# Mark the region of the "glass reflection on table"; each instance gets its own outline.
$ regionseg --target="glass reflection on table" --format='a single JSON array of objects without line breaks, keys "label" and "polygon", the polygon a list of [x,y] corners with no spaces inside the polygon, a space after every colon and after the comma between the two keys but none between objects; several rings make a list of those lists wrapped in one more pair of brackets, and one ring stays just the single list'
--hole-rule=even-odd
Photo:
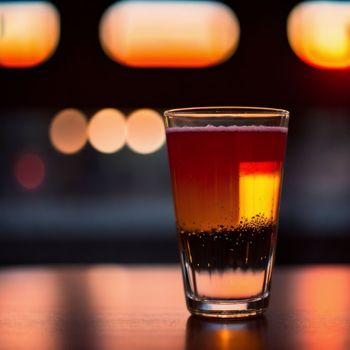
[{"label": "glass reflection on table", "polygon": [[213,319],[206,319],[194,316],[190,316],[187,322],[186,331],[186,350],[195,350],[199,349],[204,350],[208,349],[225,350],[233,349],[248,350],[258,350],[267,349],[266,339],[267,325],[267,320],[263,317],[236,321]]}]

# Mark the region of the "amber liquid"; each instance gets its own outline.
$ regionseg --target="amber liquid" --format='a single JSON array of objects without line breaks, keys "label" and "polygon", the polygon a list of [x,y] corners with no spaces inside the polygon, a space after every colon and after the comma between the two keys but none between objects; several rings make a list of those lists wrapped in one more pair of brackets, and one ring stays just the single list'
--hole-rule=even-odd
[{"label": "amber liquid", "polygon": [[246,299],[260,296],[268,291],[275,248],[279,198],[287,132],[287,128],[277,127],[209,127],[188,127],[167,129],[167,140],[180,249],[187,292],[191,298],[204,299]]}]

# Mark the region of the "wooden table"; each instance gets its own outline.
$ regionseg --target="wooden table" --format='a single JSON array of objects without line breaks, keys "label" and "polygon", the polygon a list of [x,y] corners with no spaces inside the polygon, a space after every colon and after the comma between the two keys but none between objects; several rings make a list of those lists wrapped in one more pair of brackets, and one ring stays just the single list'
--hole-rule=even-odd
[{"label": "wooden table", "polygon": [[53,268],[4,268],[0,270],[0,350],[101,350],[174,349],[193,350],[270,349],[331,350],[350,349],[350,266],[319,266],[275,269],[273,279],[272,302],[265,317],[241,321],[231,321],[207,320],[191,317],[185,309],[180,270],[173,266],[142,266],[132,267],[113,265],[99,265],[97,266]]}]

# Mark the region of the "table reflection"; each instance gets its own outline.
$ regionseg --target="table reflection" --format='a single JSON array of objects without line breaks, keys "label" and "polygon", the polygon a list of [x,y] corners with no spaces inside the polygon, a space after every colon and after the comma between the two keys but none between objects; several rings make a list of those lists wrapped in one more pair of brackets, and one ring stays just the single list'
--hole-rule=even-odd
[{"label": "table reflection", "polygon": [[185,307],[180,270],[176,267],[127,267],[105,266],[66,268],[14,268],[0,269],[0,350],[146,350],[150,349],[183,350],[278,350],[282,349],[315,350],[350,350],[350,267],[323,266],[277,269],[274,274],[271,304],[264,317],[236,321],[190,317]]},{"label": "table reflection", "polygon": [[58,349],[60,345],[60,340],[57,336],[57,326],[55,318],[51,317],[59,311],[60,297],[60,292],[58,288],[56,276],[46,269],[38,270],[18,271],[9,269],[8,271],[1,271],[0,276],[0,350],[35,350]]},{"label": "table reflection", "polygon": [[[56,283],[59,296],[59,308],[60,312],[56,314],[55,323],[55,335],[58,339],[58,345],[57,349],[62,350],[100,350],[99,341],[100,335],[96,326],[97,323],[94,306],[92,303],[91,290],[88,282],[87,273],[80,273],[74,270],[69,273],[56,273]],[[51,310],[47,310],[49,315]]]},{"label": "table reflection", "polygon": [[190,316],[187,322],[186,331],[186,350],[195,350],[199,349],[204,350],[208,349],[225,350],[231,350],[235,349],[246,350],[258,350],[267,349],[266,339],[267,325],[267,320],[263,317],[238,321],[233,321],[213,319],[205,319],[194,316]]},{"label": "table reflection", "polygon": [[314,350],[327,349],[338,350],[349,349],[350,335],[349,321],[350,299],[350,278],[349,269],[345,267],[323,267],[304,268],[302,273],[291,275],[289,279],[289,290],[288,307],[293,313],[297,313],[299,319],[305,322],[297,325],[304,328],[301,332],[296,332],[293,337],[297,347],[301,350]]}]

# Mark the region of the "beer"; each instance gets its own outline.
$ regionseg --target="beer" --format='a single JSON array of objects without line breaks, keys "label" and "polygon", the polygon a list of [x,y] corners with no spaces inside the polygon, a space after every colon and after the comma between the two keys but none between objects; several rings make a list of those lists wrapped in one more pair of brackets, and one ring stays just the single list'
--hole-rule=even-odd
[{"label": "beer", "polygon": [[279,200],[287,132],[287,127],[253,126],[211,126],[189,127],[167,128],[167,141],[173,188],[173,194],[182,263],[185,268],[184,275],[188,297],[195,299],[229,300],[259,297],[268,291],[275,250]]}]

